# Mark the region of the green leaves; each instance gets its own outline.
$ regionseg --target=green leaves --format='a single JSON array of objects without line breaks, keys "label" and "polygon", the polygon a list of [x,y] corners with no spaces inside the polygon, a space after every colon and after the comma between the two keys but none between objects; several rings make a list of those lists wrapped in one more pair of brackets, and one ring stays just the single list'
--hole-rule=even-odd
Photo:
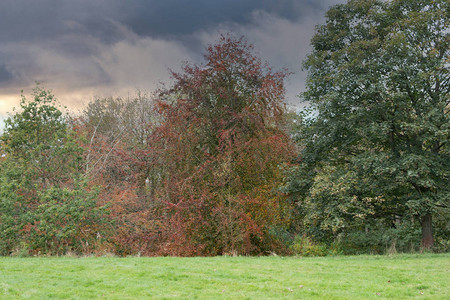
[{"label": "green leaves", "polygon": [[[422,216],[442,208],[437,205],[448,192],[450,173],[448,142],[449,132],[448,94],[450,90],[449,73],[449,1],[414,0],[410,1],[397,0],[389,2],[353,0],[329,9],[326,24],[319,26],[312,41],[313,50],[303,65],[308,72],[307,90],[302,97],[317,113],[317,117],[303,127],[299,142],[304,148],[302,156],[307,164],[301,169],[308,174],[297,174],[291,181],[302,182],[298,197],[299,205],[311,206],[311,211],[302,210],[306,221],[312,214],[324,229],[330,218],[343,218],[350,222],[349,216],[361,216],[361,211],[370,210],[389,221],[396,215]],[[347,208],[355,198],[361,202],[356,211]],[[379,203],[362,199],[384,199]],[[372,218],[372,214],[363,214],[365,220]]]},{"label": "green leaves", "polygon": [[83,151],[60,110],[56,108],[54,95],[47,91],[35,88],[33,101],[28,101],[23,97],[21,103],[21,110],[6,120],[5,131],[1,138],[2,149],[5,153],[4,159],[0,163],[0,254],[7,255],[19,248],[32,253],[42,253],[61,254],[68,250],[82,252],[86,250],[85,242],[95,240],[100,225],[105,223],[105,208],[97,206],[97,191],[89,189],[83,177]]}]

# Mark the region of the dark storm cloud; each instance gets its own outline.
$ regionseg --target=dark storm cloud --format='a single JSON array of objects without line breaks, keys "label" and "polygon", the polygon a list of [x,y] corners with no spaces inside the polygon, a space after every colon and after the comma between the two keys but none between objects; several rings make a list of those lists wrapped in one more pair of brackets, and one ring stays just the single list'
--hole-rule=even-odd
[{"label": "dark storm cloud", "polygon": [[[301,1],[293,0],[156,0],[75,0],[0,0],[0,52],[3,46],[12,46],[13,50],[9,49],[9,66],[13,69],[13,65],[20,66],[31,57],[18,57],[27,50],[16,49],[17,43],[23,43],[35,46],[42,46],[37,51],[50,48],[64,54],[65,58],[75,59],[91,55],[97,55],[102,49],[102,45],[111,45],[130,37],[130,32],[142,38],[146,37],[169,40],[176,40],[193,52],[200,52],[203,48],[192,34],[196,32],[217,26],[224,23],[245,25],[254,21],[252,13],[256,11],[265,11],[290,20],[298,18],[314,9],[319,9],[325,0],[320,1],[306,0]],[[18,77],[23,79],[28,74],[34,76],[36,70],[26,70],[22,68],[15,73],[27,74]]]},{"label": "dark storm cloud", "polygon": [[69,34],[89,34],[111,42],[118,38],[115,28],[109,24],[114,17],[115,10],[108,9],[108,1],[90,1],[80,0],[76,1],[58,0],[42,0],[38,1],[20,0],[2,0],[0,3],[0,38],[3,43],[7,42],[24,40],[29,41],[37,41],[50,38],[52,39]]},{"label": "dark storm cloud", "polygon": [[138,34],[152,36],[189,34],[196,31],[222,23],[230,22],[242,24],[252,22],[251,14],[256,10],[263,11],[292,21],[297,20],[314,11],[324,11],[328,6],[337,1],[329,0],[163,0],[136,0],[134,1],[114,1],[115,11],[119,21],[128,26]]},{"label": "dark storm cloud", "polygon": [[303,87],[304,77],[299,69],[301,61],[309,50],[309,41],[313,33],[314,25],[321,21],[326,10],[329,6],[346,0],[126,0],[0,0],[0,113],[8,111],[20,90],[30,91],[36,80],[53,89],[59,98],[64,100],[70,106],[76,106],[80,99],[88,99],[94,95],[122,95],[137,88],[152,90],[161,81],[169,80],[167,68],[177,69],[183,61],[199,62],[206,46],[216,40],[218,32],[233,32],[237,35],[245,35],[265,59],[276,68],[285,67],[296,73],[288,84],[288,97],[293,100]]},{"label": "dark storm cloud", "polygon": [[121,35],[110,22],[118,22],[128,27],[138,35],[157,37],[169,35],[184,35],[225,22],[244,24],[251,21],[251,13],[256,10],[265,11],[290,20],[295,20],[314,10],[322,10],[330,1],[324,0],[320,1],[308,0],[301,1],[295,0],[224,0],[220,1],[204,0],[134,0],[130,1],[114,0],[42,0],[38,1],[22,0],[1,0],[0,5],[0,39],[4,42],[16,40],[32,40],[52,38],[68,34],[88,34],[107,42],[114,42],[120,39]]},{"label": "dark storm cloud", "polygon": [[0,85],[2,85],[8,82],[12,79],[13,79],[13,75],[7,70],[5,65],[3,64],[4,65],[0,65]]},{"label": "dark storm cloud", "polygon": [[[293,19],[299,17],[293,0],[232,0],[222,1],[200,0],[167,0],[165,1],[134,1],[128,8],[128,14],[121,21],[128,25],[137,33],[143,35],[173,35],[188,34],[204,28],[213,26],[220,23],[229,22],[244,24],[251,21],[251,13],[255,10],[260,10],[278,14],[283,17]],[[313,3],[315,1],[307,1]],[[123,10],[127,10],[124,6]]]}]

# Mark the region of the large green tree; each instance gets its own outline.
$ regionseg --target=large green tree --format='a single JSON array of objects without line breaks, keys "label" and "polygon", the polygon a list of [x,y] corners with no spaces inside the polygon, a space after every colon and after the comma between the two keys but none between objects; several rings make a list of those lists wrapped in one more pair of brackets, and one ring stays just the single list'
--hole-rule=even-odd
[{"label": "large green tree", "polygon": [[449,132],[449,91],[450,87],[449,64],[449,47],[450,3],[446,0],[351,0],[344,4],[336,5],[327,12],[326,23],[317,27],[312,42],[313,50],[304,63],[304,68],[308,71],[307,90],[302,96],[309,105],[312,113],[304,118],[304,126],[297,137],[304,147],[301,166],[293,172],[289,188],[308,226],[314,227],[323,234],[327,232],[335,235],[358,222],[362,225],[369,220],[380,218],[398,220],[415,218],[422,226],[422,246],[426,248],[433,246],[432,216],[448,216],[448,204],[450,197],[450,159],[448,143]]}]

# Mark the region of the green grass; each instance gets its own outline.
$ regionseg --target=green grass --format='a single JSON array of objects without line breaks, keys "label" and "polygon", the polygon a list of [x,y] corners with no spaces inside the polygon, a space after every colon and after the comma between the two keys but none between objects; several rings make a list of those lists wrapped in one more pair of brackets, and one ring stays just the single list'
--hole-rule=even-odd
[{"label": "green grass", "polygon": [[405,298],[450,299],[450,254],[418,254],[416,255],[331,257],[317,258],[249,257],[179,258],[162,257],[158,258],[140,258],[136,257],[122,258],[96,257],[72,258],[68,257],[0,258],[0,299],[26,298],[37,299],[59,298],[64,299],[84,299],[88,298],[115,299],[172,298],[207,299],[278,299],[282,298],[293,299],[381,299],[385,298],[400,299]]}]

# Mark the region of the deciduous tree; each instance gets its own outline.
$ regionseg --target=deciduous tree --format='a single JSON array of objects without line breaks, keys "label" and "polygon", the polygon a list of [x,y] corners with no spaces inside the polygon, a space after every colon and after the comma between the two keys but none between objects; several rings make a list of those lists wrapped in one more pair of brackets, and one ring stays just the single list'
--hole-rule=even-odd
[{"label": "deciduous tree", "polygon": [[154,189],[155,201],[161,201],[165,220],[162,228],[166,241],[161,249],[162,253],[181,255],[211,255],[235,252],[244,254],[259,253],[272,250],[277,246],[277,238],[272,232],[278,228],[285,228],[289,222],[289,208],[284,196],[275,191],[281,182],[283,169],[292,157],[293,148],[288,137],[281,128],[284,111],[284,81],[287,71],[274,72],[252,53],[252,46],[242,38],[238,39],[228,35],[221,37],[217,44],[209,46],[203,65],[184,65],[182,73],[172,73],[176,84],[170,89],[162,92],[158,107],[162,117],[160,126],[156,127],[148,145],[154,149],[152,162],[155,173],[149,179],[149,188]]},{"label": "deciduous tree", "polygon": [[356,220],[366,221],[379,218],[407,220],[414,216],[420,223],[422,230],[422,247],[429,248],[433,246],[432,221],[433,216],[448,215],[450,193],[450,160],[448,143],[449,133],[449,92],[450,86],[449,63],[450,52],[449,43],[450,8],[447,0],[415,0],[371,1],[351,0],[347,3],[332,7],[327,13],[326,23],[317,27],[316,33],[312,40],[313,49],[303,66],[308,72],[307,91],[302,95],[313,111],[299,136],[304,146],[302,166],[294,173],[290,191],[299,204],[310,224],[315,224],[319,232],[341,232]]}]

